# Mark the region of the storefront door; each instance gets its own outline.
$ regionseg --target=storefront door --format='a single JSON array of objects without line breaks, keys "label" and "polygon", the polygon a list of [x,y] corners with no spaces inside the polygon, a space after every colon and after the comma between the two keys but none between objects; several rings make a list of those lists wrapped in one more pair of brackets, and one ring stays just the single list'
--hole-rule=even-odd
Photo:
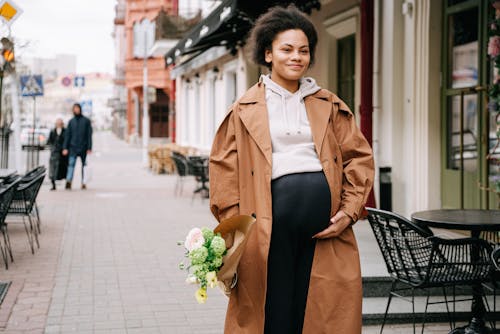
[{"label": "storefront door", "polygon": [[444,20],[443,35],[442,100],[442,198],[442,207],[447,208],[486,208],[490,206],[492,201],[490,194],[483,189],[488,179],[488,165],[486,158],[488,151],[488,135],[487,86],[489,79],[487,52],[487,31],[489,2],[478,0],[446,0],[443,9]]}]

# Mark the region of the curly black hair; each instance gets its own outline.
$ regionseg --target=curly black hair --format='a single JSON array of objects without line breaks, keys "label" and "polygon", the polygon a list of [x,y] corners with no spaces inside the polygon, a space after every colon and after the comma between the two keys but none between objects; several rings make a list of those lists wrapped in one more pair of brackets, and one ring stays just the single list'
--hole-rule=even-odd
[{"label": "curly black hair", "polygon": [[255,24],[251,31],[249,40],[251,56],[252,61],[258,65],[262,65],[271,69],[272,64],[265,61],[265,52],[272,49],[272,43],[278,34],[287,30],[302,30],[308,39],[310,56],[310,66],[314,63],[315,57],[315,50],[318,39],[316,29],[306,14],[300,11],[295,5],[292,4],[287,7],[276,6],[271,8],[257,19]]}]

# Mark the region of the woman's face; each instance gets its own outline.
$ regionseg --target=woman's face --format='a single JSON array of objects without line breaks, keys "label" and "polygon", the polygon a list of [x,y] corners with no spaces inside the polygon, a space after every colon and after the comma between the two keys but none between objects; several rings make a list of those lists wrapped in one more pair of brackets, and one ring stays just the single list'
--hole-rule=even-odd
[{"label": "woman's face", "polygon": [[296,87],[298,90],[298,81],[308,69],[310,62],[310,54],[308,38],[302,30],[298,29],[290,29],[277,34],[273,41],[271,50],[266,50],[265,59],[267,63],[272,63],[271,79],[285,88],[290,87]]}]

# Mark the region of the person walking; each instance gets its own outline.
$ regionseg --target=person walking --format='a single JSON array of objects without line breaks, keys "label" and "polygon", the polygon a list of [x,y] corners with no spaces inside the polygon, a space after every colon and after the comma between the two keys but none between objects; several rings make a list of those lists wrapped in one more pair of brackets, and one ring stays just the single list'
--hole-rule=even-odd
[{"label": "person walking", "polygon": [[[372,149],[356,125],[355,117],[346,104],[335,94],[319,87],[313,78],[303,76],[314,60],[318,34],[309,18],[292,5],[286,8],[274,7],[258,19],[250,35],[253,62],[270,68],[270,75],[263,75],[257,83],[235,102],[216,133],[209,159],[210,209],[218,221],[240,214],[255,214],[256,221],[239,263],[237,284],[231,292],[225,322],[225,333],[252,334],[308,334],[325,333],[360,334],[362,323],[362,289],[359,254],[352,226],[364,213],[364,206],[373,184],[374,168]],[[232,244],[232,235],[225,235],[227,246]]]},{"label": "person walking", "polygon": [[51,151],[49,163],[49,177],[51,181],[52,185],[51,189],[52,191],[56,190],[56,181],[64,179],[66,177],[68,161],[67,157],[62,154],[66,129],[64,127],[64,121],[59,117],[56,121],[55,128],[51,130],[47,143],[47,144],[51,146]]},{"label": "person walking", "polygon": [[82,165],[82,189],[86,189],[84,174],[84,167],[86,164],[86,158],[88,154],[91,154],[92,148],[92,128],[90,120],[86,117],[82,115],[81,104],[75,103],[72,108],[74,116],[69,122],[67,128],[64,143],[63,156],[69,156],[68,167],[66,178],[66,189],[71,190],[74,171],[77,158],[80,157]]}]

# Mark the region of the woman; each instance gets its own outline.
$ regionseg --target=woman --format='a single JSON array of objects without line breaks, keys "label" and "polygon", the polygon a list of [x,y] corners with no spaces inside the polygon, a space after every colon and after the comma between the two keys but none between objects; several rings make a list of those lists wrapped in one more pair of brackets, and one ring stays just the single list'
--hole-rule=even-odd
[{"label": "woman", "polygon": [[56,190],[56,185],[55,181],[59,180],[64,179],[66,174],[67,168],[67,158],[62,155],[65,132],[64,124],[62,119],[58,118],[56,122],[55,128],[51,130],[47,144],[51,146],[51,152],[49,164],[49,177],[51,181],[52,185],[51,190]]},{"label": "woman", "polygon": [[[372,186],[374,168],[371,148],[357,127],[352,113],[344,102],[334,94],[317,86],[313,79],[304,77],[305,72],[314,61],[317,33],[308,18],[293,6],[286,8],[274,7],[258,19],[251,35],[253,61],[270,69],[270,75],[264,76],[234,104],[216,134],[210,157],[210,192],[211,210],[218,221],[239,214],[256,214],[257,221],[238,266],[238,283],[231,293],[225,324],[225,333],[272,334],[304,333],[309,334],[328,333],[361,334],[361,311],[362,289],[358,250],[351,226],[362,214],[364,205]],[[225,236],[227,243],[231,246],[231,236]]]}]

